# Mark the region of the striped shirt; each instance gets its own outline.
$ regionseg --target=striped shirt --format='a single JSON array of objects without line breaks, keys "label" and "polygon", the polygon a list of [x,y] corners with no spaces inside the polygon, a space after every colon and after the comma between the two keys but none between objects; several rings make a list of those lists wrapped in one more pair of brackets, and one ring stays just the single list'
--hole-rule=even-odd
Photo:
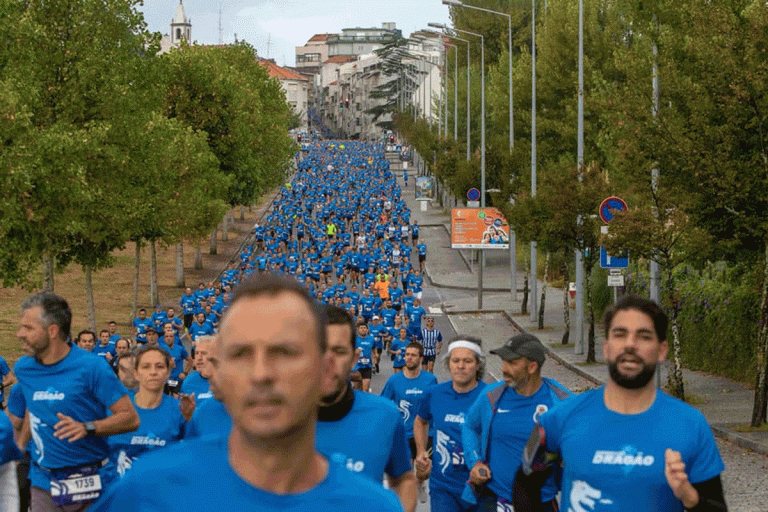
[{"label": "striped shirt", "polygon": [[422,338],[422,344],[424,348],[424,356],[437,356],[436,352],[437,344],[442,342],[442,335],[440,331],[436,329],[430,329],[424,328],[421,330]]}]

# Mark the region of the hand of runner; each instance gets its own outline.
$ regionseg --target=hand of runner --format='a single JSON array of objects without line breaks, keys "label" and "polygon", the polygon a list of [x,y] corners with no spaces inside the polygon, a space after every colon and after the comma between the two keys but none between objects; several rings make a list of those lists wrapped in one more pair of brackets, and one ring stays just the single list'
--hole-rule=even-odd
[{"label": "hand of runner", "polygon": [[470,479],[471,483],[478,486],[483,485],[491,478],[491,472],[488,466],[479,460],[475,465],[470,472]]},{"label": "hand of runner", "polygon": [[675,496],[681,500],[686,509],[694,508],[698,503],[699,499],[698,492],[689,481],[687,473],[685,471],[685,464],[682,460],[680,452],[668,448],[665,452],[665,474],[667,481]]},{"label": "hand of runner", "polygon": [[180,399],[179,406],[182,414],[186,421],[190,421],[196,407],[195,396],[193,392],[189,394],[180,394]]},{"label": "hand of runner", "polygon": [[85,424],[61,413],[57,413],[57,416],[60,421],[54,425],[54,436],[58,439],[67,439],[70,443],[87,437],[87,433]]},{"label": "hand of runner", "polygon": [[430,474],[432,462],[427,452],[422,452],[417,454],[414,465],[416,470],[417,476],[421,477]]}]

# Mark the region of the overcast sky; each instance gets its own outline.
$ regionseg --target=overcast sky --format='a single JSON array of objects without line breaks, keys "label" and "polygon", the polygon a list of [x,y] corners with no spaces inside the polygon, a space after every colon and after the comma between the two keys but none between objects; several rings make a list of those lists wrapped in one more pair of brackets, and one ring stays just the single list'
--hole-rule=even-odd
[{"label": "overcast sky", "polygon": [[[233,42],[236,34],[238,39],[247,41],[256,48],[260,56],[274,58],[279,65],[295,65],[295,46],[303,46],[312,35],[319,33],[336,33],[345,28],[366,27],[380,27],[383,22],[395,22],[405,37],[415,31],[426,27],[428,22],[449,23],[448,7],[443,5],[440,0],[231,0],[224,1],[205,0],[184,0],[185,11],[192,24],[192,39],[202,44],[216,44],[219,40],[219,8],[221,12],[222,37],[225,43]],[[170,33],[170,23],[180,0],[144,0],[144,5],[140,8],[144,14],[150,31],[158,31],[164,34]]]}]

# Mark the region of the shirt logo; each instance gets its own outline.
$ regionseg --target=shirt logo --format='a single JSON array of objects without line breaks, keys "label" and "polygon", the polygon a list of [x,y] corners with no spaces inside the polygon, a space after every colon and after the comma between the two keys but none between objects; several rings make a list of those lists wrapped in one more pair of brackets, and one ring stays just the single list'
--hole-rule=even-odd
[{"label": "shirt logo", "polygon": [[458,423],[463,424],[465,420],[464,413],[461,413],[457,415],[453,414],[446,414],[445,418],[444,419],[445,422],[454,423]]},{"label": "shirt logo", "polygon": [[533,417],[533,419],[534,423],[538,424],[540,416],[548,411],[548,406],[544,404],[538,404],[536,407]]},{"label": "shirt logo", "polygon": [[33,395],[33,401],[60,401],[65,399],[65,394],[61,392],[54,390],[49,390],[43,391],[36,391]]},{"label": "shirt logo", "polygon": [[132,436],[130,444],[133,445],[156,446],[162,447],[166,445],[166,440],[148,436]]},{"label": "shirt logo", "polygon": [[406,396],[407,395],[412,394],[422,394],[423,392],[423,390],[416,388],[412,388],[405,391]]},{"label": "shirt logo", "polygon": [[568,511],[585,512],[588,510],[595,510],[595,506],[598,502],[602,504],[611,505],[613,500],[602,498],[602,493],[600,490],[593,488],[586,482],[578,480],[573,481],[571,491],[569,496],[571,505]]},{"label": "shirt logo", "polygon": [[654,465],[655,459],[653,455],[645,455],[640,451],[633,447],[627,445],[623,450],[619,451],[597,450],[594,454],[592,463],[596,465],[612,465],[623,466],[625,473],[627,473],[637,466],[644,466],[646,467]]},{"label": "shirt logo", "polygon": [[410,411],[411,403],[406,400],[400,400],[399,405],[398,403],[398,408],[402,414],[404,423],[408,422],[410,418]]},{"label": "shirt logo", "polygon": [[497,408],[497,413],[506,413],[510,412],[510,410],[504,409],[499,408],[498,410]]}]

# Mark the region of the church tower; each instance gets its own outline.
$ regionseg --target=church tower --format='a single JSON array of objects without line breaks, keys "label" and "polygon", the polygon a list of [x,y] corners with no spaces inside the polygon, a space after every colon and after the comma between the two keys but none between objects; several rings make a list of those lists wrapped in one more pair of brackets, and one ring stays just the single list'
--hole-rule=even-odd
[{"label": "church tower", "polygon": [[191,20],[187,18],[183,4],[183,0],[180,0],[180,2],[171,23],[171,44],[174,46],[178,46],[183,39],[191,43]]}]

